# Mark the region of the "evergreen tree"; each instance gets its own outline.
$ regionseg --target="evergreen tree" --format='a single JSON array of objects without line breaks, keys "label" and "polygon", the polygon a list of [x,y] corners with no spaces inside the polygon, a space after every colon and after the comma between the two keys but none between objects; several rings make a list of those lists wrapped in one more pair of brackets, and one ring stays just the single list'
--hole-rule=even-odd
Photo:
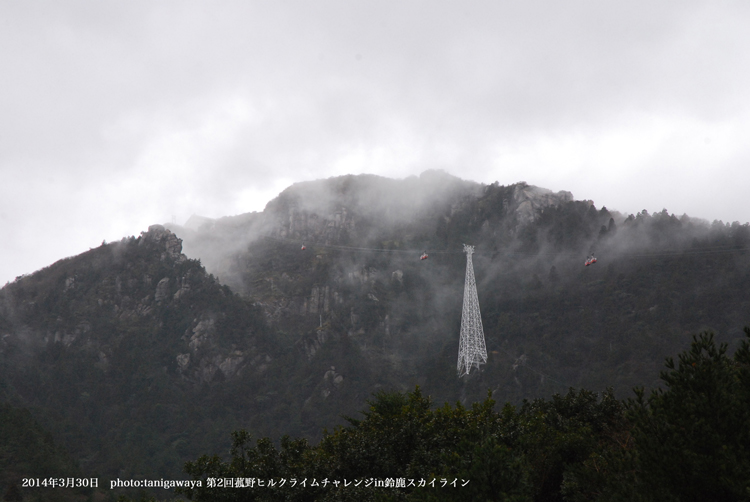
[{"label": "evergreen tree", "polygon": [[[646,399],[642,388],[636,389],[636,398],[628,402],[628,415],[633,424],[633,434],[637,448],[636,469],[640,490],[646,499],[690,501],[727,501],[750,500],[750,344],[745,339],[732,358],[728,357],[726,344],[716,345],[713,334],[705,332],[694,338],[690,350],[681,354],[677,363],[671,358],[666,361],[667,370],[660,374],[667,390],[656,390]],[[750,338],[750,328],[745,328],[745,332]]]}]

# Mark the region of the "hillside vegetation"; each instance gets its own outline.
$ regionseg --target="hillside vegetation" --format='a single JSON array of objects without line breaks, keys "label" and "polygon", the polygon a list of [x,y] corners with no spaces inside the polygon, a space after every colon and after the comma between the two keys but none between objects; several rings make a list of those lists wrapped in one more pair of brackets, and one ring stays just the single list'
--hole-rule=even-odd
[{"label": "hillside vegetation", "polygon": [[524,402],[517,407],[507,403],[498,411],[491,397],[470,407],[445,405],[437,408],[418,388],[410,393],[381,392],[372,397],[362,419],[347,418],[348,424],[326,434],[320,443],[312,447],[306,440],[284,437],[278,449],[267,437],[254,441],[245,430],[234,433],[230,459],[224,460],[218,456],[204,456],[186,465],[186,470],[201,487],[180,492],[198,502],[237,501],[497,500],[502,501],[731,501],[750,500],[750,426],[750,328],[745,328],[746,338],[732,358],[727,356],[725,345],[717,346],[711,332],[695,336],[689,350],[680,354],[678,362],[668,358],[661,379],[666,387],[647,396],[641,388],[635,388],[635,397],[619,402],[609,390],[599,394],[585,390]]},{"label": "hillside vegetation", "polygon": [[[558,193],[520,183],[509,186],[476,184],[433,171],[401,181],[371,176],[347,176],[292,185],[261,212],[219,219],[194,218],[184,227],[155,225],[139,236],[101,246],[20,278],[0,289],[0,400],[28,410],[88,475],[180,479],[184,463],[206,452],[230,449],[230,432],[243,429],[276,442],[285,434],[317,445],[334,426],[353,427],[342,415],[367,421],[359,412],[373,395],[421,400],[408,393],[417,387],[436,404],[483,402],[489,388],[495,401],[510,404],[518,415],[536,399],[567,395],[570,387],[598,392],[612,388],[608,403],[630,396],[632,387],[664,388],[657,376],[665,357],[674,356],[691,342],[692,334],[711,329],[732,355],[740,345],[750,306],[750,231],[747,224],[708,222],[663,212],[625,215]],[[462,380],[456,377],[456,363],[466,260],[461,244],[475,245],[474,263],[489,358],[481,370]],[[585,257],[594,252],[599,263],[584,268]],[[586,390],[564,399],[593,399]]]},{"label": "hillside vegetation", "polygon": [[[656,377],[664,357],[676,354],[696,332],[713,328],[719,340],[736,348],[750,307],[750,231],[747,224],[710,223],[666,212],[623,215],[587,201],[575,201],[569,192],[554,193],[522,183],[513,186],[483,185],[460,180],[437,171],[400,181],[368,176],[350,176],[297,184],[286,190],[261,213],[204,222],[197,229],[173,228],[185,241],[186,252],[192,252],[234,290],[260,304],[273,328],[289,334],[311,361],[328,359],[345,380],[363,375],[370,383],[404,391],[418,384],[439,401],[480,400],[488,387],[509,402],[561,392],[570,386],[600,389],[610,386],[621,396],[638,384],[659,385]],[[454,378],[466,259],[461,244],[475,245],[474,265],[489,357],[484,371],[469,383]],[[354,374],[337,369],[351,358],[352,347],[365,362]],[[308,407],[331,407],[313,392]],[[585,257],[593,251],[599,258],[597,265],[583,267]],[[361,400],[378,388],[370,386],[355,394]],[[313,423],[301,432],[312,435],[323,423]],[[423,250],[428,252],[429,260],[418,260]]]}]

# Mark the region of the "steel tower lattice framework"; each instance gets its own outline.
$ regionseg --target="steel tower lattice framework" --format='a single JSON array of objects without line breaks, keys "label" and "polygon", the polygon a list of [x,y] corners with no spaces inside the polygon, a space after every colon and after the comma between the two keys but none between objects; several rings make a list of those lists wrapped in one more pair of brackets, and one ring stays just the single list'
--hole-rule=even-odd
[{"label": "steel tower lattice framework", "polygon": [[476,286],[473,268],[472,255],[474,251],[474,246],[464,245],[464,251],[467,255],[467,263],[463,304],[457,369],[459,377],[469,374],[472,367],[479,369],[479,365],[487,362],[487,355]]}]

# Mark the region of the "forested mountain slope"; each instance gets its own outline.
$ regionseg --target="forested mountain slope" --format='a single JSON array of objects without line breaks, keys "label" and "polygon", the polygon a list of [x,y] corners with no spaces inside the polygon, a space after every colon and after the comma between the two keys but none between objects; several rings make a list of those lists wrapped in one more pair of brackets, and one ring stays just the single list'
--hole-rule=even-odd
[{"label": "forested mountain slope", "polygon": [[[155,225],[139,237],[107,244],[18,279],[0,290],[0,399],[28,408],[86,471],[115,476],[178,477],[184,461],[228,446],[230,431],[241,428],[278,439],[283,433],[318,440],[324,428],[342,423],[341,414],[355,414],[375,391],[393,389],[404,392],[419,384],[435,403],[481,401],[489,389],[500,404],[564,392],[570,385],[598,391],[612,385],[617,396],[627,396],[634,385],[655,386],[665,357],[672,356],[689,344],[692,334],[711,327],[734,350],[750,311],[750,233],[748,225],[713,223],[662,213],[625,216],[560,193],[526,185],[482,185],[433,171],[401,181],[371,176],[347,176],[293,185],[268,204],[264,212],[217,219],[193,218],[185,227]],[[455,374],[466,261],[461,244],[475,245],[474,263],[489,358],[482,371],[460,381]],[[582,262],[594,251],[599,262],[586,268]]]},{"label": "forested mountain slope", "polygon": [[89,473],[168,476],[180,472],[184,458],[224,439],[233,426],[246,424],[254,395],[277,350],[260,312],[207,274],[197,261],[189,260],[180,253],[180,241],[158,224],[141,236],[107,244],[17,280],[0,291],[0,394],[3,399],[31,408]]},{"label": "forested mountain slope", "polygon": [[[619,395],[647,378],[655,384],[664,356],[673,355],[690,340],[690,334],[709,328],[717,330],[719,340],[736,345],[750,309],[750,232],[747,225],[705,222],[663,211],[652,215],[645,211],[628,216],[597,207],[590,201],[575,201],[569,192],[555,193],[521,183],[511,186],[479,185],[430,170],[417,179],[393,180],[371,176],[348,176],[293,185],[269,204],[264,212],[212,221],[204,219],[197,229],[172,228],[185,239],[186,251],[200,257],[221,280],[261,304],[271,325],[297,340],[312,361],[323,347],[334,352],[343,342],[356,348],[373,383],[406,389],[418,382],[439,400],[480,399],[488,387],[498,392],[501,399],[513,401],[579,386],[597,389],[611,384]],[[474,264],[489,356],[485,371],[468,383],[457,380],[455,370],[466,260],[461,244],[475,245]],[[599,258],[595,266],[582,266],[591,252]],[[418,260],[424,249],[430,258]]]},{"label": "forested mountain slope", "polygon": [[[0,499],[5,501],[20,500],[25,490],[23,480],[39,478],[62,478],[73,477],[79,479],[84,477],[76,463],[33,418],[28,410],[15,408],[4,403],[0,403]],[[42,487],[36,489],[37,495],[43,496],[44,500],[65,502],[79,500],[92,491],[87,482],[86,487],[57,489]]]}]

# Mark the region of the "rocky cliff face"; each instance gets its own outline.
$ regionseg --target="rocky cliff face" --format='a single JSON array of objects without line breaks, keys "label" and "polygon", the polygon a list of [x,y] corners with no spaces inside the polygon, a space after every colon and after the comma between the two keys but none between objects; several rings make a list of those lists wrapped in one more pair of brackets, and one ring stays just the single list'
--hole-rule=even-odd
[{"label": "rocky cliff face", "polygon": [[[268,204],[264,212],[246,218],[244,239],[223,262],[226,266],[217,270],[223,281],[255,301],[273,327],[287,334],[299,354],[312,363],[346,341],[356,349],[369,368],[389,368],[381,373],[382,380],[398,387],[414,377],[418,383],[424,383],[426,362],[456,351],[456,321],[460,317],[465,261],[461,243],[476,245],[475,265],[484,312],[491,312],[489,324],[499,330],[494,339],[501,340],[506,330],[521,330],[526,321],[510,322],[512,310],[498,313],[498,302],[519,302],[536,295],[551,294],[564,283],[578,284],[581,265],[591,249],[616,256],[624,250],[646,250],[655,242],[668,242],[679,250],[692,238],[704,238],[707,234],[697,226],[683,233],[678,220],[665,213],[649,223],[645,215],[630,218],[595,207],[592,201],[575,201],[570,192],[555,192],[521,182],[510,186],[472,184],[436,171],[396,181],[372,176],[347,176],[293,185]],[[542,320],[541,307],[533,307],[543,331],[567,321]],[[207,243],[216,233],[185,234]],[[511,367],[524,354],[517,354],[508,362]],[[418,260],[423,250],[429,254],[428,260]]]},{"label": "rocky cliff face", "polygon": [[368,175],[342,177],[294,184],[269,203],[264,211],[214,220],[194,215],[184,226],[168,225],[172,230],[185,239],[188,255],[201,259],[210,271],[235,290],[249,294],[251,289],[242,267],[249,248],[261,240],[270,238],[281,244],[301,246],[386,247],[445,247],[447,242],[434,242],[434,233],[445,227],[466,225],[465,216],[491,201],[495,217],[502,217],[505,221],[502,231],[515,232],[537,220],[543,209],[573,201],[572,193],[562,191],[557,193],[522,182],[508,187],[486,186],[456,178],[441,171],[427,171],[419,177],[395,180]]},{"label": "rocky cliff face", "polygon": [[[242,407],[262,387],[256,383],[264,376],[277,356],[260,309],[238,297],[181,252],[181,240],[161,225],[154,225],[141,235],[98,247],[22,278],[0,290],[0,398],[39,409],[41,418],[75,454],[99,463],[103,456],[116,463],[117,454],[99,451],[102,437],[120,438],[109,447],[123,450],[136,460],[150,457],[142,448],[163,452],[152,459],[155,468],[178,476],[185,452],[172,446],[176,437],[193,437],[196,422],[205,419],[200,411],[184,414],[193,401],[211,402],[205,389],[214,389],[255,382],[256,390],[245,391],[238,403]],[[97,471],[118,475],[121,468],[135,469],[135,463],[118,466],[97,464]],[[148,441],[131,439],[148,430]],[[203,440],[195,436],[191,441],[198,445]],[[153,421],[144,430],[142,420]],[[164,417],[165,409],[177,418]],[[144,417],[133,421],[132,412]]]},{"label": "rocky cliff face", "polygon": [[534,186],[530,186],[523,182],[516,184],[513,188],[513,197],[514,209],[517,215],[517,220],[520,225],[525,225],[533,222],[544,208],[558,206],[567,202],[573,201],[573,196],[571,192],[563,191],[555,193],[550,190]]},{"label": "rocky cliff face", "polygon": [[[105,371],[109,366],[108,361],[117,355],[117,344],[111,335],[127,330],[132,324],[158,332],[167,312],[181,312],[187,326],[179,340],[170,350],[174,351],[174,362],[166,367],[189,381],[211,383],[219,372],[226,379],[236,378],[248,367],[261,372],[265,369],[255,359],[268,356],[257,351],[253,333],[248,331],[242,347],[225,344],[220,320],[226,321],[227,313],[214,311],[213,306],[196,304],[209,293],[225,298],[232,293],[225,290],[194,261],[189,260],[182,252],[182,241],[161,225],[153,225],[137,239],[127,239],[92,250],[77,257],[59,262],[44,270],[20,280],[3,289],[0,313],[9,325],[0,335],[0,352],[23,341],[44,350],[55,344],[83,352],[97,354],[97,367]],[[178,352],[182,347],[191,349],[186,353]]]},{"label": "rocky cliff face", "polygon": [[[536,222],[543,210],[573,201],[571,193],[551,191],[521,183],[505,187],[467,182],[438,171],[428,171],[418,178],[391,180],[374,176],[347,176],[293,185],[268,204],[264,212],[213,221],[194,216],[188,229],[173,227],[174,231],[186,237],[188,249],[209,249],[209,242],[215,243],[210,252],[197,256],[210,265],[223,282],[255,301],[273,327],[288,333],[309,361],[330,341],[348,337],[374,366],[385,364],[415,372],[414,361],[402,354],[401,346],[426,344],[432,351],[446,342],[432,344],[421,334],[432,325],[447,322],[443,315],[454,315],[460,300],[462,268],[447,273],[444,268],[425,281],[423,269],[442,257],[438,254],[424,264],[416,260],[422,249],[453,252],[454,239],[477,239],[477,231],[498,242],[492,246],[507,245],[525,227]],[[214,254],[227,240],[226,235],[235,235],[235,241],[224,256]],[[437,308],[438,312],[431,320],[414,321],[415,315]],[[455,297],[444,292],[457,290]],[[373,253],[366,249],[389,250]],[[192,360],[183,354],[184,363]]]}]

